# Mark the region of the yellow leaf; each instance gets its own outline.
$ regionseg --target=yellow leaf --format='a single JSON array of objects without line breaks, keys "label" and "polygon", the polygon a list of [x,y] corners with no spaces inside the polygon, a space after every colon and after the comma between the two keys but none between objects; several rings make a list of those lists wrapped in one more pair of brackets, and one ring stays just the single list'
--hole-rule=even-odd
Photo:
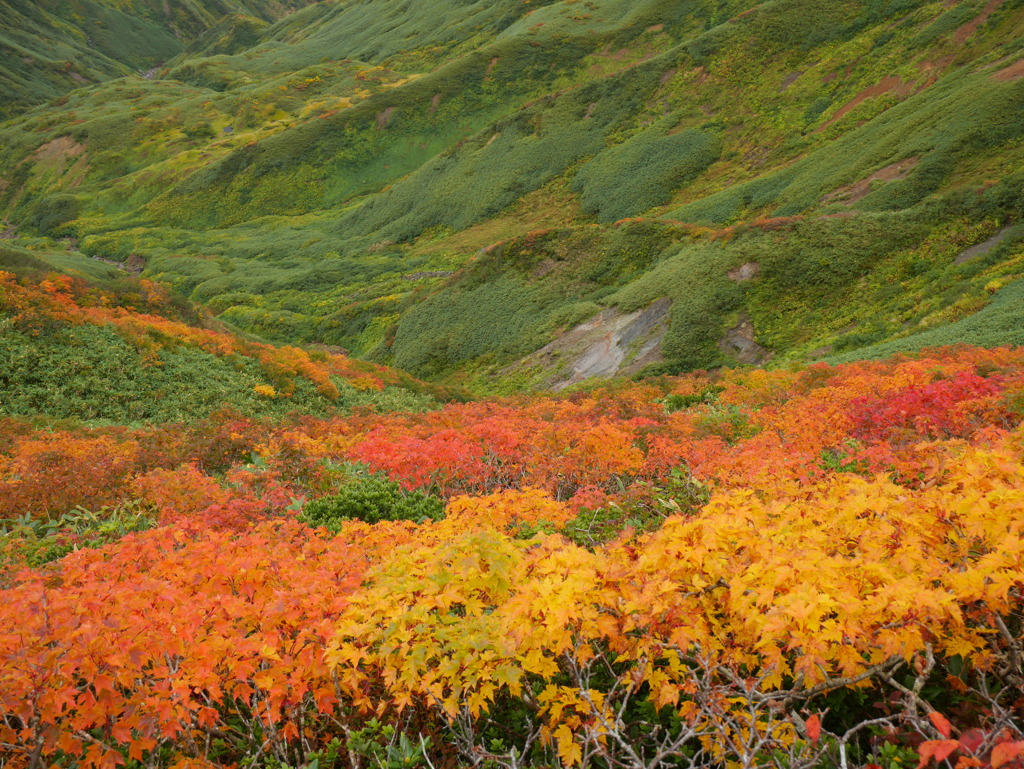
[{"label": "yellow leaf", "polygon": [[558,754],[564,766],[572,766],[578,764],[582,758],[582,749],[575,741],[572,732],[567,726],[563,724],[556,729],[554,735],[558,745]]}]

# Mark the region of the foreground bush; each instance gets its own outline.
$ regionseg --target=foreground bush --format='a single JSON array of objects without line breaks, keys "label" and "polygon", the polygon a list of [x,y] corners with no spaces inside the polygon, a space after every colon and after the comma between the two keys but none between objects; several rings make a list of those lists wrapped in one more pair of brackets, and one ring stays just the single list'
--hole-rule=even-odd
[{"label": "foreground bush", "polygon": [[[1019,351],[958,349],[914,359],[781,371],[732,371],[551,398],[451,406],[434,413],[308,420],[277,426],[234,420],[223,428],[232,448],[211,471],[189,456],[193,448],[160,431],[60,429],[41,437],[31,424],[0,421],[0,492],[28,500],[60,467],[130,447],[106,482],[110,504],[127,498],[155,516],[148,531],[125,526],[85,548],[27,570],[6,562],[0,605],[0,749],[7,766],[370,766],[383,763],[494,766],[861,766],[1017,766],[1024,743],[1020,706],[1024,693],[1024,429],[1019,426],[1024,359]],[[50,510],[96,489],[65,483],[48,498]],[[447,499],[444,519],[435,520],[440,501],[406,490],[427,484]],[[335,535],[293,519],[300,496],[314,497],[303,516]],[[351,476],[353,460],[387,475]],[[65,457],[61,436],[81,438]]]}]

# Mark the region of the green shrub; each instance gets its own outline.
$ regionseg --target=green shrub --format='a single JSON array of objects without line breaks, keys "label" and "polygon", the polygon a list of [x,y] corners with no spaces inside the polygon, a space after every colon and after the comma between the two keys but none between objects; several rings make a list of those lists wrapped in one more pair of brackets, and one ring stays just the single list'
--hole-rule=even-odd
[{"label": "green shrub", "polygon": [[672,136],[659,136],[652,131],[642,133],[624,143],[604,150],[580,169],[573,181],[573,189],[580,192],[582,208],[602,221],[610,222],[639,214],[655,206],[666,203],[674,192],[694,179],[719,157],[722,145],[716,136],[697,130],[688,130]]},{"label": "green shrub", "polygon": [[23,565],[34,567],[59,559],[76,549],[97,548],[118,540],[129,533],[148,530],[157,524],[156,510],[147,502],[133,500],[91,511],[79,506],[57,518],[47,519],[34,518],[28,513],[16,519],[0,521],[0,578],[6,567]]},{"label": "green shrub", "polygon": [[707,407],[695,422],[695,434],[700,437],[716,436],[721,438],[731,445],[740,441],[757,435],[761,429],[750,421],[750,415],[734,404],[722,405],[714,403]]},{"label": "green shrub", "polygon": [[970,344],[987,347],[1024,345],[1024,280],[1017,280],[996,293],[992,302],[981,310],[961,320],[898,339],[862,348],[856,351],[830,356],[828,361],[835,363],[864,359],[878,359],[901,353],[915,352],[926,348],[959,344]]},{"label": "green shrub", "polygon": [[717,386],[711,386],[698,393],[684,395],[682,394],[670,394],[663,399],[666,412],[671,413],[678,411],[687,409],[693,406],[701,404],[711,404],[717,401],[719,394],[724,391],[724,388]]},{"label": "green shrub", "polygon": [[628,527],[640,534],[658,529],[667,517],[674,515],[693,515],[709,500],[709,489],[693,478],[685,467],[677,467],[672,469],[666,478],[655,484],[639,481],[627,489],[620,502],[593,510],[583,508],[576,517],[563,526],[561,533],[573,542],[583,547],[593,548],[614,538]]},{"label": "green shrub", "polygon": [[48,196],[36,203],[27,219],[27,225],[40,234],[54,236],[63,234],[65,230],[65,225],[78,217],[81,211],[81,201],[76,195],[65,193],[56,193]]},{"label": "green shrub", "polygon": [[[333,380],[341,395],[333,402],[319,393],[313,383],[303,377],[274,378],[255,359],[238,356],[219,357],[182,343],[159,349],[156,366],[111,327],[90,325],[48,328],[34,336],[10,327],[10,321],[0,315],[0,415],[25,416],[44,414],[53,417],[130,423],[188,421],[202,418],[227,405],[256,417],[282,417],[294,411],[320,416],[342,413],[359,406],[370,406],[379,410],[426,410],[434,405],[433,398],[391,386],[382,391],[360,390],[339,377]],[[295,389],[289,397],[263,397],[255,388],[268,384],[277,389]]]},{"label": "green shrub", "polygon": [[384,476],[370,475],[355,480],[341,488],[337,494],[313,500],[306,505],[299,519],[307,524],[337,532],[342,522],[350,520],[359,520],[369,523],[404,520],[419,522],[442,520],[444,513],[444,504],[439,498],[416,491],[407,491]]}]

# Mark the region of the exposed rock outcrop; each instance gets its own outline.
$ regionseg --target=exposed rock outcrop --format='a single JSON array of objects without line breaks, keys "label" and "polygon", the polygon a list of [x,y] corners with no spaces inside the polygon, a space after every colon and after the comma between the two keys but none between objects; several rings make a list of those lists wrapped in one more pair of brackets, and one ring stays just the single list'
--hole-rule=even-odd
[{"label": "exposed rock outcrop", "polygon": [[633,374],[648,365],[662,360],[660,346],[667,328],[671,300],[663,297],[646,308],[630,313],[623,313],[614,307],[604,310],[588,321],[573,328],[517,365],[552,369],[554,373],[543,382],[545,387],[558,390],[592,377],[607,377]]}]

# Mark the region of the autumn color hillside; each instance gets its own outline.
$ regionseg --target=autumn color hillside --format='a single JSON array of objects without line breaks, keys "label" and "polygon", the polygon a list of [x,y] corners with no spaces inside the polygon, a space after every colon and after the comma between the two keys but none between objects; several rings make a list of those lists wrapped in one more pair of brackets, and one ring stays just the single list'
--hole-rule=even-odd
[{"label": "autumn color hillside", "polygon": [[356,408],[430,408],[435,396],[451,398],[444,388],[423,384],[403,373],[327,351],[274,346],[241,337],[159,284],[131,276],[80,257],[2,249],[3,265],[17,272],[0,272],[0,414],[87,420],[103,419],[121,423],[182,421],[203,418],[224,408],[244,411],[249,416],[283,415],[289,412],[324,415]]},{"label": "autumn color hillside", "polygon": [[1024,769],[1024,0],[0,0],[0,769]]},{"label": "autumn color hillside", "polygon": [[[692,374],[563,395],[450,405],[436,411],[269,422],[237,415],[183,431],[156,425],[133,428],[55,424],[42,431],[17,418],[0,421],[0,492],[6,524],[0,630],[0,741],[6,766],[616,766],[1019,766],[1024,752],[1021,610],[1024,573],[1024,351],[960,347],[879,362]],[[45,300],[63,306],[63,289],[55,285]]]},{"label": "autumn color hillside", "polygon": [[[495,392],[566,383],[597,373],[677,372],[726,364],[878,356],[876,345],[894,342],[902,351],[962,341],[985,346],[1024,342],[1016,282],[1024,273],[1024,179],[1019,153],[1024,130],[1024,7],[1019,0],[492,0],[481,2],[382,0],[186,0],[86,0],[34,3],[17,1],[0,31],[0,184],[0,232],[20,245],[61,249],[123,265],[180,292],[235,327],[280,344],[321,343],[428,378]],[[622,324],[613,352],[595,365],[587,323]],[[15,91],[3,95],[5,70]]]}]

